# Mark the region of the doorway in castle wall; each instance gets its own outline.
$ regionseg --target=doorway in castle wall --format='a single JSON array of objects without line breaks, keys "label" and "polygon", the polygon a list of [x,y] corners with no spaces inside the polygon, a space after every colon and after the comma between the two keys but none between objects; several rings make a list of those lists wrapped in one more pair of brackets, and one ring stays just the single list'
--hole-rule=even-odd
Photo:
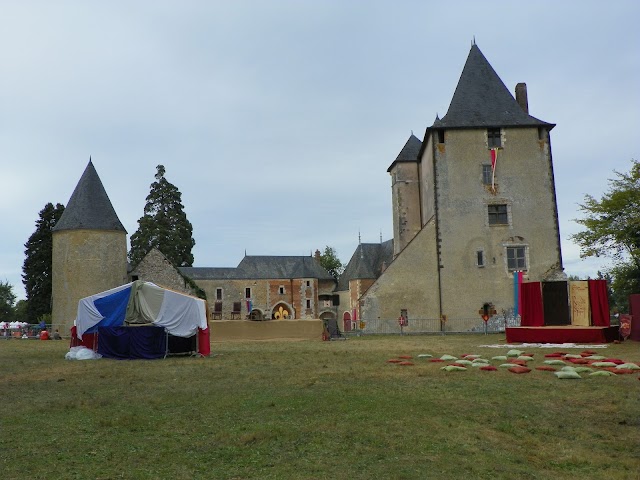
[{"label": "doorway in castle wall", "polygon": [[349,312],[344,312],[343,317],[343,330],[344,332],[348,332],[352,330],[352,327],[351,316]]}]

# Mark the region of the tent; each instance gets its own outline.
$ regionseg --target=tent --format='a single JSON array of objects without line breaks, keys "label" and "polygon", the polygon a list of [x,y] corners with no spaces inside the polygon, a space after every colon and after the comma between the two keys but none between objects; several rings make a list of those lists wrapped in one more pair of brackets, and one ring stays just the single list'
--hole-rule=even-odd
[{"label": "tent", "polygon": [[75,321],[75,334],[80,343],[91,347],[103,356],[114,358],[163,358],[168,353],[179,353],[190,349],[204,355],[210,355],[209,333],[206,302],[201,299],[160,287],[152,283],[139,280],[81,299],[78,304],[77,317]]}]

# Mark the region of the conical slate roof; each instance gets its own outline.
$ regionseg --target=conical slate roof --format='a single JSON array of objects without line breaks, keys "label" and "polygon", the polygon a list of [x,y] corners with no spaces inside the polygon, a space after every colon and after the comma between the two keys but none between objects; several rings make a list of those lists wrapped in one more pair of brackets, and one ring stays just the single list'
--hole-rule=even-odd
[{"label": "conical slate roof", "polygon": [[119,220],[100,179],[93,165],[90,160],[71,197],[59,221],[52,231],[71,230],[111,230],[127,232]]},{"label": "conical slate roof", "polygon": [[378,244],[369,243],[359,244],[342,274],[339,279],[336,291],[345,291],[349,289],[349,281],[356,279],[377,279],[381,274],[383,270],[383,264],[388,266],[393,261],[393,240],[389,240]]},{"label": "conical slate roof", "polygon": [[528,126],[544,126],[552,128],[554,125],[540,120],[527,114],[520,106],[489,63],[476,44],[472,46],[447,113],[441,120],[436,120],[431,128],[474,128]]},{"label": "conical slate roof", "polygon": [[396,163],[405,162],[417,162],[419,153],[422,145],[422,142],[412,133],[402,149],[392,164],[388,168],[387,172],[390,172],[393,167]]}]

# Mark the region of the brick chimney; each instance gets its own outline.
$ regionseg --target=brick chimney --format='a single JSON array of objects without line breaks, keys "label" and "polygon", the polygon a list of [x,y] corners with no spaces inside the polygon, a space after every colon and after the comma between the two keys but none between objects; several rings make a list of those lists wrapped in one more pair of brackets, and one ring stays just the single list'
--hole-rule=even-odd
[{"label": "brick chimney", "polygon": [[315,260],[320,261],[321,253],[319,250],[316,250],[314,256]]},{"label": "brick chimney", "polygon": [[528,107],[528,103],[527,90],[526,83],[517,83],[515,90],[516,100],[525,113],[529,113]]}]

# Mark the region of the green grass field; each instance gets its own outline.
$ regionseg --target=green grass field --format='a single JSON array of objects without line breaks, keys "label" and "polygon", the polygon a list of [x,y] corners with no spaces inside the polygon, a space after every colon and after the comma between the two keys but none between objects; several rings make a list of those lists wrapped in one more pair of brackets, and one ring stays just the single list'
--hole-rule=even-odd
[{"label": "green grass field", "polygon": [[[504,343],[504,335],[365,337],[336,342],[243,342],[213,343],[211,358],[175,358],[153,361],[66,361],[67,341],[0,341],[0,479],[296,479],[636,479],[640,477],[640,374],[559,380],[550,372],[535,371],[520,376],[506,371],[443,372],[440,364],[416,358],[417,354],[481,354],[486,358],[506,353],[507,349],[478,348],[483,344]],[[628,342],[601,350],[605,356],[640,362],[640,344]],[[386,361],[401,355],[412,355],[415,366],[397,366]],[[535,354],[534,365],[540,365],[548,349],[527,349]]]}]

